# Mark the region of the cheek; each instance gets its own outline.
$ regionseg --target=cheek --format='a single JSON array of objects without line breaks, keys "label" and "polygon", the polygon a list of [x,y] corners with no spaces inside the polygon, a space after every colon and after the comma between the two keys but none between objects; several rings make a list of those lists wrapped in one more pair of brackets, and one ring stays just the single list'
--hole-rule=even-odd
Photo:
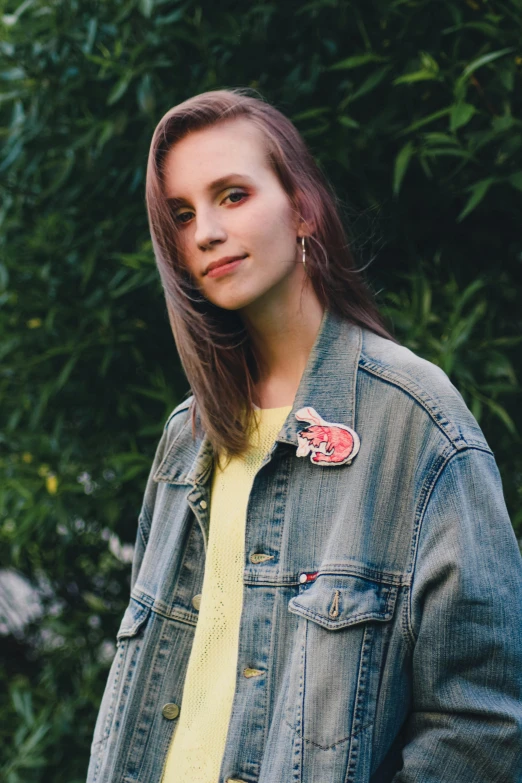
[{"label": "cheek", "polygon": [[252,204],[250,210],[245,210],[238,217],[237,229],[241,231],[244,239],[253,251],[277,247],[277,256],[288,255],[289,250],[292,250],[295,242],[296,231],[292,223],[293,214],[287,203],[278,204]]}]

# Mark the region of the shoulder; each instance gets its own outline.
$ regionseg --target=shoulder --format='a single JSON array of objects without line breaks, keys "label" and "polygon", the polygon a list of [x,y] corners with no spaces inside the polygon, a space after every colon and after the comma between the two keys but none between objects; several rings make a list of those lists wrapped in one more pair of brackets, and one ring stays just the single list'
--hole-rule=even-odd
[{"label": "shoulder", "polygon": [[172,435],[175,432],[182,428],[184,424],[190,421],[191,405],[194,399],[193,395],[190,396],[177,405],[168,417],[164,426],[164,431]]},{"label": "shoulder", "polygon": [[169,415],[163,427],[161,437],[157,445],[151,474],[155,475],[164,458],[172,447],[172,443],[180,437],[186,426],[191,427],[191,422],[190,407],[194,396],[192,395],[177,405]]},{"label": "shoulder", "polygon": [[422,358],[406,347],[395,343],[366,329],[362,329],[363,337],[359,365],[359,369],[373,379],[375,383],[382,384],[389,388],[391,400],[401,398],[401,405],[420,407],[424,412],[427,423],[438,428],[453,445],[457,449],[475,447],[490,450],[483,433],[460,393],[443,370],[431,362]]}]

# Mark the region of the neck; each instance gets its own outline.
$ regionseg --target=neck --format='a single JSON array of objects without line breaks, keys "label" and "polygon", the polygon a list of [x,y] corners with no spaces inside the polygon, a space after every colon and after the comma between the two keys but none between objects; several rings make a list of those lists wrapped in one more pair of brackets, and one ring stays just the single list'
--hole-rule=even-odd
[{"label": "neck", "polygon": [[272,298],[270,302],[257,303],[242,315],[261,369],[261,376],[256,384],[254,402],[261,408],[272,408],[292,405],[303,373],[320,326],[324,311],[309,281],[305,281],[304,287],[296,286],[294,281],[294,286],[288,286],[281,297]]}]

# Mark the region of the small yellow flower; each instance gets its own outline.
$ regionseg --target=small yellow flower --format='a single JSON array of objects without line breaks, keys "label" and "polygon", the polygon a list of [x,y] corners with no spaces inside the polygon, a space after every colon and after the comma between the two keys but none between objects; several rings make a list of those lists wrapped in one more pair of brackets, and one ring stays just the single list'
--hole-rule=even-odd
[{"label": "small yellow flower", "polygon": [[57,477],[53,474],[49,474],[46,479],[46,487],[49,494],[53,495],[57,493],[58,481]]},{"label": "small yellow flower", "polygon": [[48,475],[50,471],[50,467],[46,464],[42,464],[38,469],[38,474],[40,477],[44,477]]},{"label": "small yellow flower", "polygon": [[518,65],[522,65],[522,56],[517,56],[515,59],[515,63]]},{"label": "small yellow flower", "polygon": [[27,452],[25,452],[22,456],[22,460],[26,463],[30,463],[33,461],[33,457],[31,453]]},{"label": "small yellow flower", "polygon": [[32,318],[26,322],[27,327],[31,329],[40,328],[42,325],[42,320],[39,318]]}]

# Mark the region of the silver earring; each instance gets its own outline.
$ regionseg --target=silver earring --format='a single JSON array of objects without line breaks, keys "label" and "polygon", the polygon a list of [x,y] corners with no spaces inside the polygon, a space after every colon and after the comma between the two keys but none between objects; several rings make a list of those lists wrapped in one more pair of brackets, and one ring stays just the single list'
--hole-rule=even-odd
[{"label": "silver earring", "polygon": [[301,239],[302,251],[302,262],[305,269],[306,271],[306,257],[305,240],[304,235]]}]

